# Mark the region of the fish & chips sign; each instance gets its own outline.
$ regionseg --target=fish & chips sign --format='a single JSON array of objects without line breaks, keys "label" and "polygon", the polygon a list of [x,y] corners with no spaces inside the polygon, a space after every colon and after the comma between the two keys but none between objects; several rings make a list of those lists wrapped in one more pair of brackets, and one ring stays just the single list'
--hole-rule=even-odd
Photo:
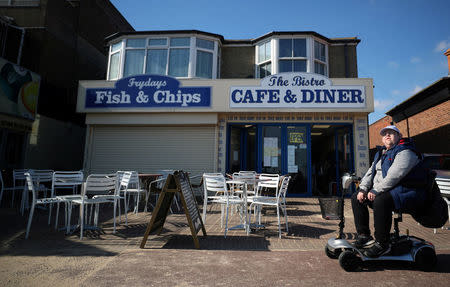
[{"label": "fish & chips sign", "polygon": [[236,86],[230,88],[230,108],[366,108],[366,100],[365,87],[361,86],[333,85],[330,79],[321,75],[304,73],[282,73],[268,76],[261,80],[261,86],[244,86],[240,87]]},{"label": "fish & chips sign", "polygon": [[180,87],[180,82],[174,78],[158,75],[137,75],[121,79],[116,82],[114,88],[86,88],[85,108],[171,108],[210,107],[211,103],[211,87]]}]

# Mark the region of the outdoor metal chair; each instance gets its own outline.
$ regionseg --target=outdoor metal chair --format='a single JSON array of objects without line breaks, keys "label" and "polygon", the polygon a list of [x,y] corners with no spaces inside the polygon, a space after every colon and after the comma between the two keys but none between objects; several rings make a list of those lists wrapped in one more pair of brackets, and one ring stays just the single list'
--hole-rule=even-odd
[{"label": "outdoor metal chair", "polygon": [[[46,197],[40,198],[38,197],[38,193],[36,190],[37,185],[38,187],[38,182],[36,177],[29,172],[27,172],[23,175],[25,175],[27,187],[28,191],[31,192],[32,196],[31,205],[25,238],[27,239],[29,235],[30,230],[34,212],[37,205],[51,205],[54,203],[58,203],[63,202],[63,200],[58,198],[50,197],[52,198],[44,198]],[[56,222],[58,219],[58,214],[56,217]],[[49,221],[50,219],[50,214],[49,215]]]},{"label": "outdoor metal chair", "polygon": [[[100,204],[109,204],[113,203],[113,216],[114,234],[116,231],[116,212],[118,204],[120,200],[119,190],[116,185],[116,175],[102,174],[93,174],[88,176],[86,181],[83,185],[82,190],[82,199],[73,200],[72,202],[80,205],[80,217],[79,221],[80,227],[80,239],[82,239],[85,228],[85,223],[88,222],[87,217],[87,207],[91,205],[91,212],[92,214],[92,209],[95,205],[94,224],[93,228],[97,228],[98,224],[99,210]],[[124,181],[128,180],[129,182],[130,173],[125,173],[123,177]]]},{"label": "outdoor metal chair", "polygon": [[1,171],[0,174],[0,182],[1,186],[0,195],[0,206],[3,198],[3,196],[4,192],[8,191],[12,191],[12,196],[14,196],[15,188],[13,187],[6,187],[4,182],[3,179]]},{"label": "outdoor metal chair", "polygon": [[282,180],[280,188],[276,195],[277,196],[255,196],[251,198],[250,211],[250,220],[251,218],[251,213],[252,207],[260,207],[255,210],[258,210],[258,224],[261,225],[261,211],[262,207],[267,206],[271,206],[276,207],[279,233],[279,238],[281,238],[280,210],[281,209],[284,215],[285,219],[286,228],[286,232],[288,232],[288,221],[286,207],[286,202],[285,197],[287,192],[288,186],[290,180],[290,176],[285,176]]},{"label": "outdoor metal chair", "polygon": [[204,193],[203,218],[204,223],[206,219],[206,215],[207,205],[212,203],[216,203],[221,205],[221,227],[223,227],[224,215],[225,210],[225,227],[224,236],[226,237],[228,229],[229,211],[230,206],[239,205],[243,206],[241,210],[246,208],[244,199],[238,196],[233,195],[231,191],[228,189],[226,179],[222,174],[218,173],[203,173]]}]

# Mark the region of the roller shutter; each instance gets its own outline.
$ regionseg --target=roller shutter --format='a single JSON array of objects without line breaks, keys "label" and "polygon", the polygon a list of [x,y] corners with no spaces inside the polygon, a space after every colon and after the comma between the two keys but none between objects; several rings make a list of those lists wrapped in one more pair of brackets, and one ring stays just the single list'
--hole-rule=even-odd
[{"label": "roller shutter", "polygon": [[197,174],[214,171],[215,127],[156,127],[94,126],[86,166],[89,173],[96,173],[113,172],[119,170],[135,170],[146,173],[153,173],[165,169],[180,169]]}]

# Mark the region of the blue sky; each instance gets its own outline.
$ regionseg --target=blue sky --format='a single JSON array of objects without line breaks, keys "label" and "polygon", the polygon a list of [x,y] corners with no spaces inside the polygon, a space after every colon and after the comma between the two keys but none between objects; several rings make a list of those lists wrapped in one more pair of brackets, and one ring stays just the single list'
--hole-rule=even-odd
[{"label": "blue sky", "polygon": [[309,1],[293,0],[289,1],[283,0],[274,1],[232,0],[223,1],[205,0],[156,0],[110,0],[137,31],[156,30],[188,30],[193,29],[222,35],[226,39],[253,39],[273,31],[314,31],[328,38],[358,37],[361,41],[357,49],[359,78],[373,78],[374,88],[375,111],[369,115],[369,124],[385,116],[385,112],[441,78],[448,75],[447,60],[443,54],[446,49],[450,48],[450,0],[342,0],[338,1],[318,0]]}]

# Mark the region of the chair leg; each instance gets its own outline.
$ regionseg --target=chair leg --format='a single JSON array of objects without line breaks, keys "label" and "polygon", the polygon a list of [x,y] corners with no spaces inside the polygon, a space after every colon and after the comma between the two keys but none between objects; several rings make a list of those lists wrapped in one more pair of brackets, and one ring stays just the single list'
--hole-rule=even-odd
[{"label": "chair leg", "polygon": [[84,208],[84,204],[81,204],[80,207],[80,222],[81,220],[80,225],[80,240],[84,239],[83,238],[84,224],[85,211]]},{"label": "chair leg", "polygon": [[98,224],[99,216],[99,212],[100,204],[97,203],[95,206],[94,221],[94,226],[96,226],[97,228]]},{"label": "chair leg", "polygon": [[203,205],[202,218],[204,224],[206,222],[206,218],[207,204],[207,200],[205,197]]},{"label": "chair leg", "polygon": [[288,227],[288,220],[286,206],[284,206],[284,214],[286,227],[286,231],[287,233],[289,232]]},{"label": "chair leg", "polygon": [[[127,199],[127,194],[124,194],[124,203],[125,207],[124,205],[125,209],[124,207],[125,213],[125,223],[127,227],[128,225],[127,221],[128,207],[129,201]],[[120,213],[120,208],[119,211]]]},{"label": "chair leg", "polygon": [[58,221],[59,217],[59,210],[60,204],[58,201],[57,206],[56,214],[55,225],[55,230],[57,230]]},{"label": "chair leg", "polygon": [[229,206],[227,203],[226,208],[226,215],[225,228],[224,237],[226,238],[227,233],[228,229],[228,222],[229,210]]},{"label": "chair leg", "polygon": [[280,217],[280,213],[279,208],[280,210],[279,206],[275,207],[277,208],[277,214],[278,226],[279,234],[279,238],[281,238],[281,230]]},{"label": "chair leg", "polygon": [[140,191],[139,193],[139,190],[136,196],[135,194],[135,204],[134,213],[137,214],[139,209]]},{"label": "chair leg", "polygon": [[51,216],[53,204],[51,202],[48,206],[49,210],[48,223],[49,226],[51,222]]},{"label": "chair leg", "polygon": [[15,207],[14,206],[14,200],[16,189],[14,185],[12,196],[11,204],[11,208]]},{"label": "chair leg", "polygon": [[29,233],[31,226],[33,215],[35,207],[35,203],[33,201],[32,207],[31,207],[28,221],[26,234],[25,238],[28,239]]},{"label": "chair leg", "polygon": [[[114,200],[113,217],[113,232],[115,235],[116,231],[116,213],[117,203],[118,199],[116,197]],[[126,201],[126,193],[124,196],[125,199],[124,200]],[[126,208],[126,202],[125,203],[125,210]],[[120,203],[120,200],[119,201]],[[119,211],[120,213],[120,210]]]}]

